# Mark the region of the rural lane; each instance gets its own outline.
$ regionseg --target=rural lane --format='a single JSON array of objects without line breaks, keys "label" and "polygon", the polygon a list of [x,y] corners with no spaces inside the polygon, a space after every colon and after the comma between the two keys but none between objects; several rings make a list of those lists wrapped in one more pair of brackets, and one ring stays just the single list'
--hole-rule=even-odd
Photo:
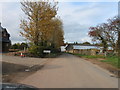
[{"label": "rural lane", "polygon": [[34,86],[38,88],[118,88],[118,79],[114,77],[110,77],[110,73],[107,71],[103,69],[98,66],[91,63],[90,62],[78,57],[68,54],[64,54],[57,58],[55,58],[46,64],[42,69],[31,75],[23,80],[19,81],[20,83]]}]

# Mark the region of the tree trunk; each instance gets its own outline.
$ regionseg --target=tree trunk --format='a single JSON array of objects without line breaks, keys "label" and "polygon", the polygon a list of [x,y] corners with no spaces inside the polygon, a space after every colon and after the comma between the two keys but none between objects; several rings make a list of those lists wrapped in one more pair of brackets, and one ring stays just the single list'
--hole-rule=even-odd
[{"label": "tree trunk", "polygon": [[104,40],[101,36],[101,40],[103,45],[103,53],[106,53],[108,46],[106,40]]}]

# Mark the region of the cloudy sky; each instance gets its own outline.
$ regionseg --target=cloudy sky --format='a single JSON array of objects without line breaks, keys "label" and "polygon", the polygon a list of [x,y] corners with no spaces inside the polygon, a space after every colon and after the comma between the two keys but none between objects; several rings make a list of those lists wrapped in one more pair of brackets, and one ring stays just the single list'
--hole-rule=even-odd
[{"label": "cloudy sky", "polygon": [[[88,35],[89,27],[91,26],[95,26],[98,24],[106,22],[108,18],[111,18],[118,14],[118,5],[117,1],[115,2],[81,2],[71,2],[67,1],[69,2],[59,2],[58,7],[59,7],[58,14],[62,20],[63,22],[65,42],[83,42],[87,41],[91,42],[91,39]],[[25,17],[21,9],[21,6],[19,2],[4,2],[0,3],[0,10],[2,6],[2,11],[0,15],[0,19],[3,27],[7,28],[7,29],[11,36],[10,38],[13,44],[14,43],[26,41],[21,37],[19,31],[20,33],[19,23],[20,25],[20,19],[24,18]],[[99,1],[101,0],[97,0]]]}]

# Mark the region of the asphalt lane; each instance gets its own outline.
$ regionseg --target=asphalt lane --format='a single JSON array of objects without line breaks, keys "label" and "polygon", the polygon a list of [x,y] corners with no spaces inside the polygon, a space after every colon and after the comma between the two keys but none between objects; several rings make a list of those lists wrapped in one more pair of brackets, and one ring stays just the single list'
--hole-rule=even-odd
[{"label": "asphalt lane", "polygon": [[64,54],[59,57],[51,60],[43,67],[43,69],[38,71],[34,74],[30,76],[23,80],[20,80],[20,84],[21,83],[34,86],[38,88],[118,88],[118,79],[114,77],[111,77],[109,72],[103,69],[98,66],[91,63],[90,62],[78,57],[68,54]]}]

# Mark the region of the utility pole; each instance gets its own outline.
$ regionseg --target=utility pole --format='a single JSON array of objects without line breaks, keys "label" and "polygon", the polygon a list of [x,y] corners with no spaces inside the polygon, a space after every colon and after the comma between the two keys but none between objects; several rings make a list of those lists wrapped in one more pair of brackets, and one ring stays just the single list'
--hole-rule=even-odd
[{"label": "utility pole", "polygon": [[[118,51],[119,63],[120,65],[120,30],[118,30]],[[118,3],[118,14],[119,26],[120,28],[120,0]]]},{"label": "utility pole", "polygon": [[[118,66],[120,66],[120,28],[118,31]],[[119,24],[119,29],[120,27],[120,0],[118,3],[118,19],[119,21],[118,20]],[[118,79],[118,87],[119,85],[118,89],[120,90],[120,84]],[[120,71],[118,71],[118,77],[120,75]]]}]

